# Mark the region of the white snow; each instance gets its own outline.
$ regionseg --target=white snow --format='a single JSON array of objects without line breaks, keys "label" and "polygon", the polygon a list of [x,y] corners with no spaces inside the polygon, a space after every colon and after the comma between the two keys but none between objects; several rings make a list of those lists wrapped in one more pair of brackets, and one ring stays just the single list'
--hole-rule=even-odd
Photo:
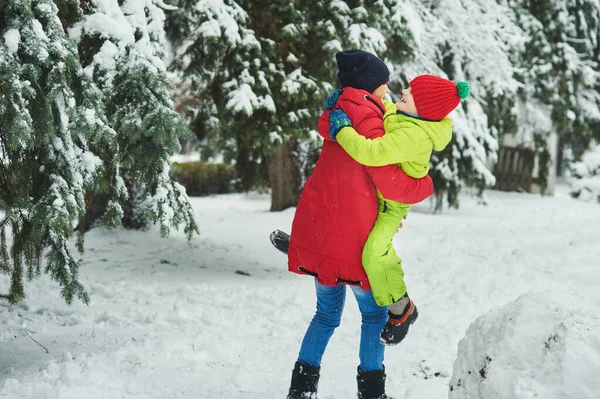
[{"label": "white snow", "polygon": [[[71,399],[127,398],[266,399],[284,398],[301,340],[315,309],[312,278],[287,273],[286,257],[272,248],[267,235],[275,228],[289,231],[295,209],[272,214],[269,195],[253,193],[191,198],[202,233],[188,243],[182,232],[173,232],[169,239],[160,239],[157,226],[146,232],[95,228],[86,237],[86,253],[81,256],[81,279],[92,297],[89,307],[76,302],[70,308],[59,298],[57,285],[44,276],[26,285],[27,299],[17,307],[0,304],[0,398]],[[487,207],[476,205],[476,200],[462,195],[460,210],[448,210],[440,215],[429,214],[429,203],[416,205],[394,241],[403,258],[409,290],[421,313],[404,343],[386,350],[387,388],[392,397],[411,399],[447,399],[454,365],[476,361],[485,349],[493,355],[486,384],[504,381],[519,382],[541,398],[595,399],[597,390],[590,397],[579,383],[598,383],[584,379],[599,368],[597,323],[600,253],[597,237],[600,206],[568,198],[568,188],[559,186],[557,198],[489,191]],[[354,298],[349,294],[342,324],[333,336],[323,361],[319,397],[323,399],[354,398],[360,316]],[[562,321],[566,328],[564,353],[557,349],[554,360],[541,363],[540,345],[524,345]],[[571,368],[562,372],[564,393],[577,396],[544,396],[543,376],[557,375],[559,363]],[[537,296],[521,296],[540,291],[556,292],[556,303],[536,300]],[[484,399],[500,399],[512,391],[514,399],[533,397],[515,388]],[[592,301],[591,309],[580,307],[575,293]],[[0,275],[0,291],[6,291],[9,279]],[[460,346],[456,348],[471,324],[481,316]],[[497,353],[502,347],[514,350],[513,356]],[[518,375],[515,367],[520,364],[525,369]],[[48,354],[30,338],[48,348]],[[507,315],[515,316],[513,321],[502,319]]]},{"label": "white snow", "polygon": [[287,77],[282,86],[282,93],[291,96],[295,95],[303,88],[316,88],[315,82],[309,78],[303,75],[303,71],[300,67],[287,75]]},{"label": "white snow", "polygon": [[496,398],[500,399],[529,398],[560,399],[597,397],[600,386],[598,371],[600,364],[600,318],[597,313],[600,303],[597,297],[587,297],[574,292],[563,293],[554,291],[528,294],[477,319],[469,328],[465,337],[459,342],[458,357],[454,364],[454,373],[450,383],[451,387],[449,399],[463,399]]},{"label": "white snow", "polygon": [[226,4],[222,1],[216,0],[198,1],[195,7],[199,13],[207,15],[208,21],[201,23],[197,32],[208,37],[222,37],[222,39],[227,41],[229,45],[236,46],[242,39],[238,22],[243,22],[247,17],[245,12],[238,4],[234,2],[230,5]]},{"label": "white snow", "polygon": [[374,28],[368,27],[368,24],[353,24],[348,27],[347,37],[349,44],[350,42],[349,48],[359,48],[372,53],[376,55],[381,54],[386,51],[387,47],[385,44],[385,37],[381,32]]},{"label": "white snow", "polygon": [[600,145],[597,145],[595,148],[583,155],[582,160],[582,164],[586,165],[590,173],[596,174],[600,174]]},{"label": "white snow", "polygon": [[88,16],[81,22],[75,23],[76,28],[82,27],[84,31],[91,35],[95,33],[99,34],[102,39],[114,39],[120,42],[131,44],[135,42],[133,31],[131,27],[119,6],[118,2],[114,0],[95,0],[94,4],[96,12]]},{"label": "white snow", "polygon": [[298,58],[292,53],[290,52],[285,60],[290,63],[295,63],[299,62]]},{"label": "white snow", "polygon": [[196,162],[201,160],[201,154],[196,151],[185,154],[175,154],[169,157],[169,162],[172,163]]},{"label": "white snow", "polygon": [[600,145],[597,145],[595,148],[583,155],[581,162],[572,163],[571,168],[577,178],[571,181],[571,191],[572,195],[576,195],[579,200],[590,201],[600,203]]},{"label": "white snow", "polygon": [[41,23],[36,19],[32,19],[31,24],[32,22],[32,29],[38,40],[46,42],[50,41],[44,30]]},{"label": "white snow", "polygon": [[228,101],[226,105],[227,109],[236,114],[241,113],[250,116],[254,113],[254,109],[258,104],[258,98],[253,91],[251,86],[246,83],[242,83],[235,89],[228,93]]},{"label": "white snow", "polygon": [[91,152],[87,151],[81,154],[81,163],[85,171],[89,172],[87,173],[92,173],[96,171],[97,167],[102,164],[102,160]]},{"label": "white snow", "polygon": [[5,43],[8,49],[8,53],[12,55],[13,54],[15,54],[18,50],[19,45],[21,40],[21,36],[19,30],[17,29],[9,29],[4,33],[4,37]]}]

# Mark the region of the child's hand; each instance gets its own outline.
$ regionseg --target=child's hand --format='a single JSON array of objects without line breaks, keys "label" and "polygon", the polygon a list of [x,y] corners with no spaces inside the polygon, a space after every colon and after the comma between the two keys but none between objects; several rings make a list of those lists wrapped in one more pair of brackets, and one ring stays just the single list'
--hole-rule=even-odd
[{"label": "child's hand", "polygon": [[332,140],[336,140],[336,137],[339,131],[344,127],[352,127],[352,124],[350,120],[343,110],[339,109],[334,109],[336,110],[331,111],[329,116],[330,122],[330,136]]},{"label": "child's hand", "polygon": [[343,89],[340,85],[336,90],[329,95],[325,102],[325,105],[326,109],[330,110],[334,108],[335,108],[336,105],[339,97],[343,90]]},{"label": "child's hand", "polygon": [[[402,221],[397,229],[397,231],[398,233],[400,229],[403,228],[403,224]],[[404,214],[403,219],[406,219],[407,217],[407,215],[405,215]]]}]

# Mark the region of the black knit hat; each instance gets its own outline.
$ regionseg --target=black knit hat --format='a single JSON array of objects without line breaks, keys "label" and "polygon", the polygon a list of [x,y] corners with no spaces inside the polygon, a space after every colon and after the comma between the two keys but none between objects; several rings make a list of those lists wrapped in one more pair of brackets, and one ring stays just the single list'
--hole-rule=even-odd
[{"label": "black knit hat", "polygon": [[349,50],[339,52],[335,55],[338,67],[338,79],[343,87],[351,87],[368,91],[370,94],[380,86],[388,82],[390,74],[389,69],[383,61],[373,54],[360,50]]}]

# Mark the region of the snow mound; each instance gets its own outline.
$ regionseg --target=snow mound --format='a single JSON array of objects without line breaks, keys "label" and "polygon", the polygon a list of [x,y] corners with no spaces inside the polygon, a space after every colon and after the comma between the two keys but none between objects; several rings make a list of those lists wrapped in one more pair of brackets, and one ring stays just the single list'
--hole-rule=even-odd
[{"label": "snow mound", "polygon": [[552,292],[527,294],[480,317],[472,323],[458,346],[458,356],[454,363],[453,375],[450,382],[449,399],[523,399],[527,398],[562,399],[597,399],[600,394],[600,321],[597,302],[593,304],[578,295]]}]

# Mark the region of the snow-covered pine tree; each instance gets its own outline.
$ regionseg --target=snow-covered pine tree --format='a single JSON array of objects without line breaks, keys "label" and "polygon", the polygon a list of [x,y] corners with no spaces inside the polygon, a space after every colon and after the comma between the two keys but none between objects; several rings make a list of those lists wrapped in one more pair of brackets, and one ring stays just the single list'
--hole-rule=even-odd
[{"label": "snow-covered pine tree", "polygon": [[453,81],[467,80],[471,86],[471,94],[453,114],[453,141],[442,153],[433,153],[431,174],[436,188],[436,211],[441,210],[444,203],[454,207],[458,207],[458,194],[465,186],[475,188],[477,194],[481,196],[484,189],[495,184],[495,178],[489,169],[496,160],[498,145],[498,136],[504,131],[516,128],[512,109],[518,84],[512,77],[513,71],[510,56],[511,48],[520,31],[511,20],[509,7],[501,1],[487,2],[472,0],[462,1],[424,2],[409,0],[398,10],[411,20],[410,25],[414,38],[414,60],[407,64],[398,66],[394,77],[407,83],[415,76],[425,73],[446,77]]},{"label": "snow-covered pine tree", "polygon": [[130,227],[140,227],[149,222],[160,224],[161,236],[167,236],[172,228],[177,228],[182,224],[189,239],[197,229],[194,214],[183,187],[169,178],[169,156],[179,150],[178,139],[185,134],[185,130],[170,98],[165,66],[162,60],[165,43],[164,32],[164,8],[169,8],[161,1],[150,0],[104,1],[88,0],[84,2],[83,15],[69,30],[71,36],[78,44],[85,70],[101,88],[110,125],[116,132],[120,150],[115,163],[126,178],[130,202],[125,204],[127,220],[123,222]]},{"label": "snow-covered pine tree", "polygon": [[[363,1],[349,2],[339,1],[321,2],[281,0],[275,1],[227,1],[216,3],[203,0],[182,0],[177,3],[179,10],[169,16],[169,36],[175,47],[174,69],[181,71],[190,91],[189,98],[197,94],[198,104],[189,110],[198,136],[235,159],[242,189],[249,189],[267,176],[264,166],[268,161],[277,172],[269,175],[273,196],[273,210],[279,210],[296,203],[291,201],[281,201],[276,197],[283,192],[299,191],[298,183],[303,182],[296,172],[278,163],[300,153],[318,139],[314,132],[317,118],[323,110],[324,100],[337,84],[334,54],[342,49],[361,48],[375,53],[382,57],[400,59],[409,54],[410,35],[405,20],[393,11],[400,1],[368,2]],[[294,187],[276,187],[291,181],[296,182]],[[286,154],[278,153],[281,143]],[[297,161],[306,166],[304,158]]]},{"label": "snow-covered pine tree", "polygon": [[[403,5],[402,1],[391,0],[375,2],[361,1],[339,1],[314,3],[309,1],[296,3],[298,13],[296,20],[284,26],[285,40],[293,50],[293,56],[306,75],[314,77],[323,89],[325,98],[338,83],[336,75],[337,67],[334,56],[336,52],[349,49],[362,49],[378,55],[391,67],[395,64],[401,64],[412,59],[412,36],[406,17],[397,10]],[[319,99],[311,104],[314,110],[303,131],[298,131],[299,143],[297,152],[301,175],[300,183],[302,187],[313,168],[321,146],[321,138],[314,132],[316,118],[323,110],[323,101]],[[295,115],[295,105],[292,101],[294,93],[290,91],[291,97],[287,102],[291,107],[289,115]],[[274,211],[285,207],[272,207]],[[283,131],[290,131],[288,126]],[[274,204],[276,199],[273,195]]]},{"label": "snow-covered pine tree", "polygon": [[[107,125],[101,101],[101,94],[82,70],[75,45],[65,34],[54,2],[50,0],[10,0],[0,3],[0,125],[0,148],[2,159],[0,166],[0,271],[10,276],[11,284],[8,292],[0,296],[14,304],[25,298],[24,281],[39,276],[43,270],[60,284],[62,296],[70,304],[75,297],[88,303],[88,296],[78,279],[79,264],[69,243],[86,212],[86,192],[106,192],[109,205],[103,219],[111,226],[118,224],[122,215],[118,197],[123,195],[123,185],[112,166],[112,157],[118,150],[114,131]],[[78,232],[77,248],[83,253],[83,230]]]},{"label": "snow-covered pine tree", "polygon": [[552,107],[552,120],[560,139],[559,149],[568,150],[575,159],[579,158],[588,147],[593,138],[600,139],[600,53],[600,3],[596,0],[541,0],[536,2],[522,1],[522,5],[540,22],[548,44],[546,49],[552,72],[550,77],[545,73],[542,78],[538,77],[536,83],[549,88],[541,100]]},{"label": "snow-covered pine tree", "polygon": [[[260,41],[249,27],[248,13],[236,1],[212,2],[201,0],[181,0],[175,3],[179,9],[168,16],[168,33],[175,47],[173,68],[182,73],[188,96],[197,98],[197,103],[190,104],[186,111],[195,133],[199,139],[223,152],[226,162],[235,162],[240,189],[249,190],[266,177],[265,158],[269,144],[272,140],[271,133],[277,130],[272,118],[276,111],[270,84],[284,78],[280,65],[270,61],[277,50],[275,41]],[[265,22],[265,26],[269,26],[269,22],[280,17],[281,13],[273,13]],[[259,2],[255,6],[257,10],[266,4]],[[273,10],[279,2],[267,7]]]},{"label": "snow-covered pine tree", "polygon": [[[254,184],[253,178],[257,173],[254,161],[263,157],[259,146],[253,146],[251,130],[255,124],[249,117],[259,110],[266,114],[275,107],[272,99],[267,93],[266,73],[271,73],[267,65],[262,64],[260,57],[260,46],[253,33],[244,26],[246,14],[236,2],[231,1],[217,2],[181,0],[174,3],[179,9],[168,15],[167,32],[175,47],[175,58],[173,66],[184,75],[185,90],[182,95],[198,99],[185,110],[197,137],[224,152],[226,162],[236,161],[241,188],[248,188]],[[256,73],[264,69],[259,78]]]}]

